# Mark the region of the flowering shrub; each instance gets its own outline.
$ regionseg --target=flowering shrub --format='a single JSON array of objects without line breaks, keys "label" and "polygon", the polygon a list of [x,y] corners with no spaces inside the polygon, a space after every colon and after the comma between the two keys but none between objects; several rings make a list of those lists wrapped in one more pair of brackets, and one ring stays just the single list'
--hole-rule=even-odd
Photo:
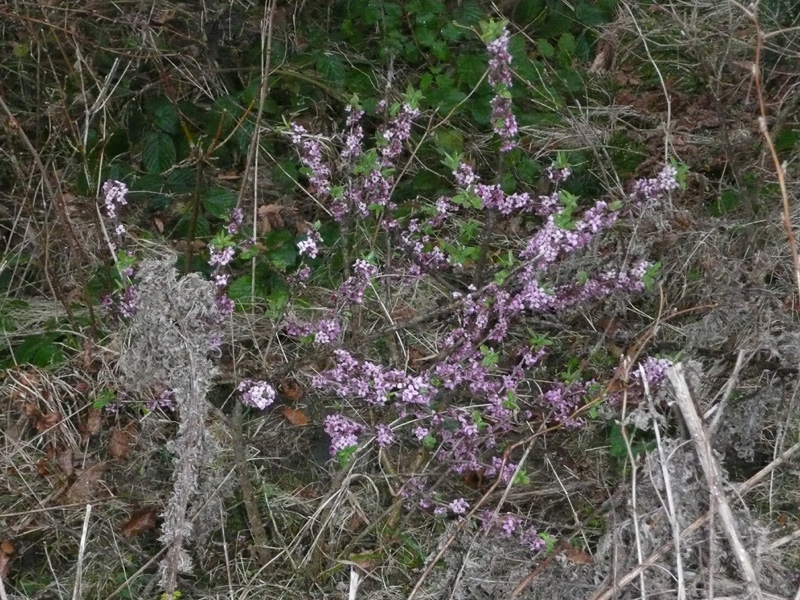
[{"label": "flowering shrub", "polygon": [[[377,127],[373,148],[366,145],[365,113],[356,99],[348,106],[344,132],[325,143],[295,123],[287,131],[308,177],[308,191],[347,232],[345,257],[352,257],[341,284],[331,292],[330,316],[310,322],[290,321],[282,330],[293,339],[312,341],[314,347],[333,346],[332,365],[313,378],[313,390],[347,403],[355,410],[325,417],[325,430],[331,440],[330,451],[344,461],[367,441],[384,450],[396,445],[419,446],[434,454],[436,462],[460,477],[473,473],[509,484],[519,465],[502,459],[504,448],[533,422],[579,428],[585,424],[582,408],[603,398],[603,386],[586,374],[563,379],[547,364],[548,346],[540,337],[525,335],[527,318],[564,313],[614,295],[644,292],[657,266],[640,259],[619,267],[606,264],[596,272],[575,271],[576,255],[631,211],[662,200],[680,185],[678,168],[668,165],[654,178],[635,182],[627,203],[600,198],[588,205],[562,187],[573,173],[563,153],[544,172],[553,189],[540,196],[529,191],[506,193],[500,182],[488,183],[471,163],[458,155],[446,155],[444,163],[453,176],[454,192],[423,206],[403,205],[392,196],[406,143],[411,139],[418,116],[419,93],[409,89],[399,102],[378,104],[386,123]],[[435,360],[410,367],[376,358],[345,335],[345,327],[368,306],[379,307],[386,292],[408,284],[422,285],[444,274],[464,284],[449,294],[446,321],[450,326],[435,340]],[[496,23],[485,25],[483,35],[489,57],[488,81],[494,92],[491,128],[499,140],[501,161],[515,151],[518,132],[510,91],[513,84],[508,30]],[[483,268],[474,249],[466,248],[457,233],[472,216],[488,210],[523,221],[533,233]],[[471,504],[461,495],[447,501],[418,477],[407,481],[401,491],[407,505],[441,516],[464,516]],[[518,515],[507,514],[494,521],[484,517],[485,526],[536,551],[545,545],[534,528]],[[297,243],[298,254],[305,260],[333,255],[337,248],[324,246],[316,230]],[[643,363],[651,385],[660,383],[667,362],[648,359]],[[487,224],[484,233],[489,256],[500,256],[493,233]],[[477,288],[481,268],[488,269],[491,281]],[[358,238],[359,226],[372,233],[369,239]],[[338,146],[338,160],[327,157]],[[290,315],[302,307],[289,305]]]},{"label": "flowering shrub", "polygon": [[[328,290],[324,317],[309,318],[306,302],[289,300],[276,326],[299,353],[329,351],[332,361],[312,379],[313,390],[352,408],[325,417],[324,429],[330,439],[330,453],[342,462],[372,443],[380,450],[417,448],[428,453],[458,481],[471,474],[510,485],[526,479],[515,459],[503,460],[505,449],[534,424],[578,429],[586,423],[583,408],[603,399],[599,374],[564,375],[550,355],[548,339],[530,332],[528,320],[582,308],[616,294],[644,292],[657,267],[640,258],[590,271],[578,270],[578,254],[632,211],[663,200],[680,185],[681,171],[669,164],[655,177],[635,182],[626,203],[603,198],[587,203],[564,188],[573,173],[566,156],[560,153],[544,171],[550,190],[539,194],[530,190],[508,193],[497,173],[474,165],[466,156],[445,153],[443,164],[452,176],[452,192],[430,201],[400,202],[395,195],[407,149],[420,116],[420,93],[411,88],[397,101],[382,100],[375,109],[384,119],[375,129],[374,144],[368,144],[366,114],[356,97],[348,104],[344,129],[330,140],[314,135],[299,123],[291,123],[285,133],[296,150],[307,182],[306,192],[325,208],[341,234],[341,243],[332,246],[319,223],[307,227],[294,242],[296,252],[285,266],[285,283],[294,290],[306,290],[317,266],[343,259],[343,268]],[[512,97],[513,77],[509,32],[501,22],[482,27],[488,56],[488,83],[493,92],[491,128],[499,143],[499,165],[520,154]],[[227,293],[237,258],[253,259],[260,251],[256,233],[243,228],[243,211],[237,207],[209,246],[208,266],[216,292],[215,327],[231,314],[236,306]],[[452,287],[444,299],[430,360],[411,363],[403,341],[414,326],[430,324],[437,313],[417,316],[417,324],[395,323],[385,301],[391,293],[403,298],[410,288],[438,289],[437,282],[446,275]],[[470,512],[470,502],[457,489],[448,497],[419,477],[406,480],[400,491],[407,505],[439,516],[462,517]],[[509,513],[496,518],[483,515],[484,527],[536,551],[545,545],[535,529],[521,516]],[[371,338],[396,338],[405,356],[390,356],[364,343],[364,319],[371,314],[384,314],[393,331]],[[267,382],[245,379],[237,385],[239,401],[261,411],[274,403],[277,391]],[[118,181],[104,185],[107,218],[116,219],[126,191]],[[501,240],[487,214],[522,223],[523,235],[513,241]],[[660,384],[669,361],[646,359],[642,364],[650,385]],[[120,312],[127,317],[136,311],[136,287],[130,284],[118,300]],[[480,246],[470,245],[466,231],[475,220],[484,222]],[[209,341],[209,350],[218,349],[222,341],[218,334]]]}]

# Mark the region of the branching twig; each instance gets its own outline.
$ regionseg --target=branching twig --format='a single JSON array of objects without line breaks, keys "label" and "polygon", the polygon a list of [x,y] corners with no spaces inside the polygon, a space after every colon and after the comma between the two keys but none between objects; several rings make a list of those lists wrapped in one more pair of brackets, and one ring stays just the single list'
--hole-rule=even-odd
[{"label": "branching twig", "polygon": [[[740,568],[750,590],[758,600],[763,598],[757,575],[748,554],[741,541],[733,514],[723,489],[719,467],[714,457],[710,441],[687,385],[681,363],[676,365],[667,373],[675,391],[677,402],[693,441],[714,502],[716,503],[722,525]],[[713,504],[709,512],[714,513]]]}]

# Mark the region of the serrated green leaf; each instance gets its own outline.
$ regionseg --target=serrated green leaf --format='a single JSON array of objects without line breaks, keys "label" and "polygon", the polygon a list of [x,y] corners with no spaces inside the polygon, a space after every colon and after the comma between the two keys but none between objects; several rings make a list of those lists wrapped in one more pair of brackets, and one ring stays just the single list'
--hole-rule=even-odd
[{"label": "serrated green leaf", "polygon": [[[252,277],[249,275],[243,275],[232,282],[227,289],[227,294],[230,299],[236,302],[241,303],[249,302],[251,297],[252,283]],[[257,298],[259,295],[260,289],[257,285],[255,291]]]},{"label": "serrated green leaf", "polygon": [[544,57],[549,58],[555,55],[555,48],[545,39],[539,38],[536,43],[540,54]]},{"label": "serrated green leaf", "polygon": [[169,134],[174,134],[178,132],[179,126],[179,114],[175,106],[169,102],[159,107],[154,114],[153,117],[155,125],[162,131]]},{"label": "serrated green leaf", "polygon": [[478,24],[485,14],[485,9],[478,3],[473,0],[468,0],[462,3],[455,13],[455,19],[459,24],[467,26],[473,26]]},{"label": "serrated green leaf", "polygon": [[230,211],[235,208],[237,199],[235,193],[231,190],[217,186],[208,189],[203,192],[201,196],[202,205],[209,214],[219,219],[226,219]]},{"label": "serrated green leaf", "polygon": [[176,159],[176,149],[172,138],[167,134],[163,132],[154,132],[147,135],[144,139],[141,156],[143,165],[146,171],[152,174],[160,173],[166,170],[174,164]]}]

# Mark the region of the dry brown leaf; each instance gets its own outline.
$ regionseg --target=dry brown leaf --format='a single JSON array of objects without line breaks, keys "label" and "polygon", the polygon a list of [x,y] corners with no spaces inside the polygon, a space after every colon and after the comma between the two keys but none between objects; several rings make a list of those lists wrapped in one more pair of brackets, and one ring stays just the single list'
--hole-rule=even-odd
[{"label": "dry brown leaf", "polygon": [[59,466],[64,473],[67,477],[71,476],[73,472],[73,454],[71,448],[63,448],[57,455],[57,461]]},{"label": "dry brown leaf", "polygon": [[122,527],[121,532],[122,535],[129,538],[144,532],[154,529],[156,525],[156,509],[153,507],[147,507],[136,510]]},{"label": "dry brown leaf", "polygon": [[94,500],[102,488],[101,481],[106,466],[102,463],[98,463],[83,470],[79,475],[76,481],[66,492],[66,498],[69,503],[80,504]]},{"label": "dry brown leaf", "polygon": [[134,438],[128,429],[114,428],[111,433],[108,448],[109,455],[113,458],[119,460],[124,460],[128,458],[130,446]]},{"label": "dry brown leaf", "polygon": [[14,554],[16,550],[14,544],[9,540],[3,540],[0,544],[0,551],[10,555]]},{"label": "dry brown leaf", "polygon": [[10,556],[4,552],[0,551],[0,578],[6,578],[10,569]]},{"label": "dry brown leaf", "polygon": [[281,206],[276,204],[267,204],[259,207],[257,215],[258,219],[257,228],[259,233],[264,233],[269,232],[275,229],[281,229],[285,227],[285,223],[281,215]]},{"label": "dry brown leaf", "polygon": [[576,564],[593,564],[594,560],[592,556],[579,548],[572,546],[567,551],[567,558],[572,562]]},{"label": "dry brown leaf", "polygon": [[286,379],[279,386],[280,391],[291,400],[295,402],[301,399],[304,394],[304,388],[294,380]]},{"label": "dry brown leaf", "polygon": [[300,409],[293,409],[287,406],[281,407],[281,412],[286,419],[294,426],[304,426],[308,424],[308,418],[304,411]]},{"label": "dry brown leaf", "polygon": [[90,407],[85,424],[85,431],[88,435],[92,436],[96,435],[100,432],[102,424],[102,410]]},{"label": "dry brown leaf", "polygon": [[36,467],[38,475],[43,477],[47,476],[51,472],[49,460],[45,459],[40,459],[37,463]]}]

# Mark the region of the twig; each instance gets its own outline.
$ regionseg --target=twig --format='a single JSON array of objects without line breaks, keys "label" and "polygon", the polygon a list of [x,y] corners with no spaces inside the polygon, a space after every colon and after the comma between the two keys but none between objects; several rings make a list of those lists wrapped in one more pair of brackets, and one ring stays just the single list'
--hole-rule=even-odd
[{"label": "twig", "polygon": [[[661,557],[674,547],[672,541],[668,541],[655,550],[645,561],[637,566],[604,591],[599,590],[588,599],[591,600],[608,600],[617,595],[634,580],[638,577],[639,573],[650,567],[654,566]],[[798,442],[745,482],[735,487],[736,494],[743,495],[750,491],[761,481],[800,450],[800,442]],[[707,524],[710,518],[711,512],[709,511],[683,530],[680,535],[680,540],[684,540]]]},{"label": "twig", "polygon": [[[671,480],[668,467],[668,459],[662,441],[658,421],[654,416],[653,427],[656,439],[659,456],[659,461],[665,488],[668,515],[675,544],[675,555],[678,587],[677,592],[677,600],[685,600],[686,595],[682,559],[680,548],[680,530],[672,490]],[[640,364],[639,371],[644,388],[645,395],[651,410],[655,415],[654,404],[644,366]],[[714,597],[710,591],[709,596]]]},{"label": "twig", "polygon": [[91,504],[87,504],[85,514],[78,556],[76,577],[75,582],[72,599],[77,600],[81,598],[80,588],[81,588],[82,571],[85,554],[86,543],[92,506]]},{"label": "twig", "polygon": [[[748,586],[758,600],[763,598],[756,573],[749,556],[742,543],[738,533],[736,523],[722,485],[719,467],[713,455],[710,441],[689,390],[685,378],[682,365],[678,363],[667,373],[675,391],[677,402],[692,438],[713,499],[717,504],[722,525]],[[709,509],[713,513],[714,509],[713,504]]]},{"label": "twig", "polygon": [[757,2],[746,12],[754,21],[757,36],[755,54],[755,60],[753,66],[753,75],[758,98],[760,115],[759,120],[759,126],[768,148],[777,174],[783,207],[784,224],[792,256],[796,284],[800,301],[800,258],[791,222],[789,196],[787,189],[785,175],[785,169],[780,161],[767,124],[766,108],[762,86],[761,75],[761,55],[762,45],[765,37],[760,28],[757,12]]},{"label": "twig", "polygon": [[256,545],[256,552],[262,565],[268,564],[270,558],[268,547],[268,537],[258,507],[246,458],[243,429],[243,410],[242,403],[238,400],[234,402],[231,430],[236,470],[250,530]]}]

